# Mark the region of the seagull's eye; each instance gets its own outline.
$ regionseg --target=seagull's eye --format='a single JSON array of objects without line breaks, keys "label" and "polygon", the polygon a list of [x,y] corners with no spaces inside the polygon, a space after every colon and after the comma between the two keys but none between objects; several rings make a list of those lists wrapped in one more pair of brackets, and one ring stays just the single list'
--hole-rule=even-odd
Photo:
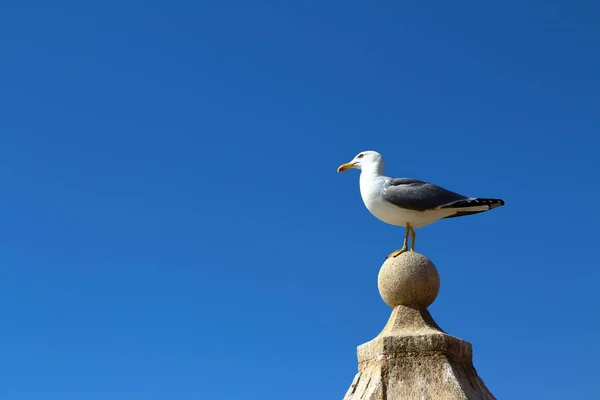
[{"label": "seagull's eye", "polygon": [[356,157],[358,158],[359,158],[359,159],[364,157],[364,154],[360,154]]}]

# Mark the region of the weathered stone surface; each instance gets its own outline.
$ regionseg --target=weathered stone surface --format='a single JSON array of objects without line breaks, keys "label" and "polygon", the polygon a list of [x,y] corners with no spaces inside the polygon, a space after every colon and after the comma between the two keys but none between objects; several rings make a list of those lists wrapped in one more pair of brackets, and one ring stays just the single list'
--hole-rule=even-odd
[{"label": "weathered stone surface", "polygon": [[409,251],[398,256],[386,259],[379,272],[378,277],[378,288],[384,302],[393,308],[399,305],[409,305],[414,304],[423,307],[427,307],[433,303],[439,291],[440,283],[439,276],[436,268],[432,262],[426,257],[413,251]]},{"label": "weathered stone surface", "polygon": [[[394,259],[387,260],[382,267],[388,269],[379,280],[386,280],[389,284],[379,285],[381,294],[394,299],[403,299],[408,305],[396,304],[388,321],[379,336],[357,348],[359,370],[343,400],[389,400],[393,399],[422,400],[495,400],[478,375],[472,363],[472,348],[470,343],[446,334],[435,322],[423,304],[429,305],[435,298],[439,289],[439,277],[436,284],[437,271],[431,272],[435,267],[427,258],[419,254],[404,256],[405,253]],[[429,293],[424,295],[414,290],[416,287]],[[408,290],[404,294],[394,293],[395,291]],[[395,305],[395,300],[386,303]]]}]

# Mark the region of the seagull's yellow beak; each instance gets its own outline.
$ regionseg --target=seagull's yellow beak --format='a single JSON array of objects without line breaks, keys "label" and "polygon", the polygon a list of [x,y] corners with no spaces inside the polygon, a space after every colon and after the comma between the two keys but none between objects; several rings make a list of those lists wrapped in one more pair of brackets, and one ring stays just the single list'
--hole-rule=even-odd
[{"label": "seagull's yellow beak", "polygon": [[338,167],[337,172],[342,172],[346,170],[350,169],[356,164],[352,162],[350,162],[348,163],[343,164]]}]

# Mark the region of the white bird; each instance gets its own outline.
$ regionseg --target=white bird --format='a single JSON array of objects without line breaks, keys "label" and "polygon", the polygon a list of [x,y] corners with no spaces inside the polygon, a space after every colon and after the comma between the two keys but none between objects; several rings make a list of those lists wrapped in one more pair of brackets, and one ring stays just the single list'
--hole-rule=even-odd
[{"label": "white bird", "polygon": [[407,178],[392,178],[384,175],[384,159],[377,151],[364,151],[355,156],[353,160],[338,167],[338,173],[352,168],[361,170],[360,179],[360,193],[364,204],[371,214],[383,222],[397,226],[403,226],[406,230],[403,247],[391,253],[387,257],[395,257],[408,250],[408,238],[410,233],[412,239],[411,249],[413,252],[416,236],[415,229],[431,224],[441,219],[457,217],[475,214],[490,210],[504,205],[505,201],[498,199],[469,197],[448,190],[428,182]]}]

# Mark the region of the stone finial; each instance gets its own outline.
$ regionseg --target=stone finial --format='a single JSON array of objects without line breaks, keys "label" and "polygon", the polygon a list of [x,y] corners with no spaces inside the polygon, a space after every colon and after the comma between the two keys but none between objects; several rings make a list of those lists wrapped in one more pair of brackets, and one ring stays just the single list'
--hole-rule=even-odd
[{"label": "stone finial", "polygon": [[378,279],[378,286],[380,294],[385,303],[393,308],[399,305],[409,306],[416,305],[425,308],[431,305],[437,296],[440,286],[439,276],[435,265],[426,257],[413,251],[409,251],[398,256],[386,259],[379,272]]},{"label": "stone finial", "polygon": [[411,251],[386,260],[379,271],[378,286],[382,298],[393,310],[388,322],[376,338],[359,346],[357,350],[359,369],[343,400],[418,400],[495,400],[478,375],[472,363],[472,348],[470,343],[446,334],[435,322],[426,308],[434,302],[439,291],[440,281],[436,267],[428,258],[418,253]]}]

